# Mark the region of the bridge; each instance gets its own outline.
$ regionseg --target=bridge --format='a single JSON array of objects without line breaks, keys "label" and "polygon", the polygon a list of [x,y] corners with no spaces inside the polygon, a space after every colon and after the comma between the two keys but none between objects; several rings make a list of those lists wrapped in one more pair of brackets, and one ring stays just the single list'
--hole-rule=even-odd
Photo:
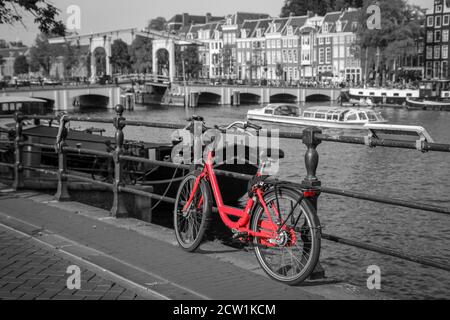
[{"label": "bridge", "polygon": [[30,87],[15,89],[7,89],[0,92],[0,96],[11,96],[30,97],[42,99],[52,103],[54,105],[55,111],[69,111],[73,109],[80,100],[99,99],[103,100],[107,108],[113,109],[120,101],[121,88],[114,85],[79,85],[75,86],[66,86],[44,87]]},{"label": "bridge", "polygon": [[[311,101],[337,101],[342,91],[338,88],[317,88],[295,87],[252,86],[230,85],[225,85],[221,86],[188,84],[185,89],[185,94],[188,98],[198,93],[198,104],[209,103],[224,105],[245,103],[264,104],[281,102],[296,103],[301,103]],[[184,90],[181,87],[177,90]],[[236,99],[240,102],[236,103]]]}]

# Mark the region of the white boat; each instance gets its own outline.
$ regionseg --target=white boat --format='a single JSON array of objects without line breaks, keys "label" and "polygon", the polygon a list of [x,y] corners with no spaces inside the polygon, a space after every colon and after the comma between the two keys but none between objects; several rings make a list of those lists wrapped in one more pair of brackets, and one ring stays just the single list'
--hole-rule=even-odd
[{"label": "white boat", "polygon": [[421,95],[419,89],[401,89],[375,88],[349,88],[349,98],[357,100],[369,98],[372,102],[376,104],[387,105],[404,105],[407,98],[417,98]]},{"label": "white boat", "polygon": [[252,120],[303,126],[313,126],[326,128],[347,129],[364,129],[364,125],[368,123],[387,123],[380,113],[368,108],[348,108],[326,107],[312,107],[305,109],[302,114],[301,108],[296,105],[290,104],[272,104],[259,109],[249,110],[247,114],[247,119]]}]

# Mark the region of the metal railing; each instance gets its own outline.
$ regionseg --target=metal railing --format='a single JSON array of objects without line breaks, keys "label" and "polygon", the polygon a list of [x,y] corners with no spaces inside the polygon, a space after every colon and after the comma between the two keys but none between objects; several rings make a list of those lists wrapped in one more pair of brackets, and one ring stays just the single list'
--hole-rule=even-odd
[{"label": "metal railing", "polygon": [[[113,203],[110,214],[114,217],[121,217],[127,215],[123,195],[127,193],[150,198],[169,203],[174,203],[175,199],[136,188],[125,184],[122,178],[123,172],[123,163],[129,161],[176,169],[191,170],[193,166],[141,158],[124,154],[124,143],[125,139],[123,129],[127,126],[136,126],[165,129],[184,129],[184,125],[169,123],[138,121],[127,121],[123,116],[124,108],[118,104],[116,108],[116,117],[112,119],[80,117],[76,116],[26,116],[19,113],[15,114],[15,139],[13,143],[15,151],[15,164],[0,162],[0,165],[14,170],[13,189],[18,190],[24,188],[24,170],[57,176],[57,191],[55,197],[58,201],[69,200],[68,179],[85,182],[104,187],[113,192]],[[326,142],[365,145],[371,147],[379,146],[384,147],[417,150],[419,146],[414,142],[347,136],[335,136],[323,134],[321,130],[316,128],[307,128],[302,133],[288,132],[278,132],[279,138],[300,140],[306,145],[305,164],[307,174],[303,181],[292,184],[300,188],[317,190],[318,194],[322,193],[396,206],[449,215],[450,208],[363,193],[359,192],[323,187],[316,175],[319,159],[317,148],[322,142]],[[85,122],[96,122],[113,124],[115,131],[115,149],[111,152],[105,152],[86,149],[69,147],[66,142],[68,131],[67,125],[70,121]],[[113,160],[114,166],[114,182],[110,183],[95,180],[68,170],[67,165],[67,155],[70,153],[105,157]],[[443,270],[450,271],[450,264],[431,260],[427,258],[368,243],[347,239],[322,232],[322,237],[326,240],[398,258]],[[23,124],[24,120],[58,120],[60,125],[55,145],[32,143],[25,143],[23,136]],[[53,169],[32,167],[23,165],[24,146],[31,146],[43,148],[54,148],[58,158],[58,169]],[[423,152],[443,152],[450,153],[450,144],[431,143],[424,141],[419,148]],[[247,181],[251,179],[249,175],[217,170],[217,175],[230,177]],[[317,210],[317,197],[314,202]]]}]

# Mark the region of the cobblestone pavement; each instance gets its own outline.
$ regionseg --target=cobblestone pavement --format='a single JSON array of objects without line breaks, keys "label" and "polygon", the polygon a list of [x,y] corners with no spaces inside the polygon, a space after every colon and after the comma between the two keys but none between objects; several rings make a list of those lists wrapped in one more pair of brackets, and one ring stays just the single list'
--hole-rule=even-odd
[{"label": "cobblestone pavement", "polygon": [[143,298],[134,292],[87,269],[80,266],[81,272],[81,290],[68,290],[66,283],[68,278],[71,274],[66,273],[67,267],[78,264],[62,256],[57,251],[47,247],[32,239],[21,235],[0,225],[0,299],[29,300],[48,300],[53,299],[62,300],[133,300]]}]

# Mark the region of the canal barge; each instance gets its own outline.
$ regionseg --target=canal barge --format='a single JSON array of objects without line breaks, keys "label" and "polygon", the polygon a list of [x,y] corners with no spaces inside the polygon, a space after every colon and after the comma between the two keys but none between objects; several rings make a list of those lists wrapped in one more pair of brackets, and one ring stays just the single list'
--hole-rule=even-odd
[{"label": "canal barge", "polygon": [[408,98],[406,102],[407,108],[411,110],[429,110],[446,111],[450,111],[450,80],[424,80],[420,85],[420,98]]},{"label": "canal barge", "polygon": [[416,98],[420,98],[420,93],[419,89],[398,89],[394,88],[390,89],[386,88],[350,88],[348,93],[350,98],[358,101],[362,99],[370,99],[374,104],[385,105],[397,105],[401,106],[406,105],[407,99]]},{"label": "canal barge", "polygon": [[15,114],[13,113],[20,112],[26,114],[45,114],[53,110],[48,106],[48,102],[46,100],[28,97],[4,96],[0,96],[0,115]]},{"label": "canal barge", "polygon": [[[110,183],[114,182],[114,166],[111,158],[104,156],[95,156],[88,154],[83,154],[80,150],[85,149],[96,151],[110,152],[116,148],[114,138],[102,135],[103,131],[93,128],[82,130],[69,129],[68,135],[65,141],[70,148],[78,148],[80,152],[67,152],[67,162],[68,170],[98,181]],[[152,187],[154,193],[169,197],[175,197],[180,183],[189,170],[172,168],[160,165],[145,164],[132,161],[124,161],[122,180],[125,184],[144,187]],[[26,144],[48,145],[48,147],[25,146],[24,151],[24,166],[48,169],[58,167],[58,156],[54,147],[59,128],[56,121],[44,125],[42,121],[39,125],[34,124],[24,125],[23,134]],[[165,162],[176,162],[172,157],[172,151],[178,141],[174,141],[166,143],[152,143],[139,141],[125,140],[123,155]],[[224,191],[224,200],[228,203],[236,203],[247,191],[247,182],[236,180],[227,176],[219,176],[218,180],[221,187]],[[14,123],[2,127],[0,143],[0,162],[14,163]],[[216,169],[225,171],[250,175],[256,174],[258,167],[248,161],[240,162],[236,161],[232,163],[226,162],[216,164]]]},{"label": "canal barge", "polygon": [[302,114],[301,108],[296,105],[290,104],[271,104],[266,107],[258,109],[250,110],[247,115],[248,119],[252,120],[300,126],[312,126],[337,129],[364,129],[364,125],[368,123],[387,123],[380,113],[368,108],[346,108],[324,107],[313,107],[305,109]]}]

